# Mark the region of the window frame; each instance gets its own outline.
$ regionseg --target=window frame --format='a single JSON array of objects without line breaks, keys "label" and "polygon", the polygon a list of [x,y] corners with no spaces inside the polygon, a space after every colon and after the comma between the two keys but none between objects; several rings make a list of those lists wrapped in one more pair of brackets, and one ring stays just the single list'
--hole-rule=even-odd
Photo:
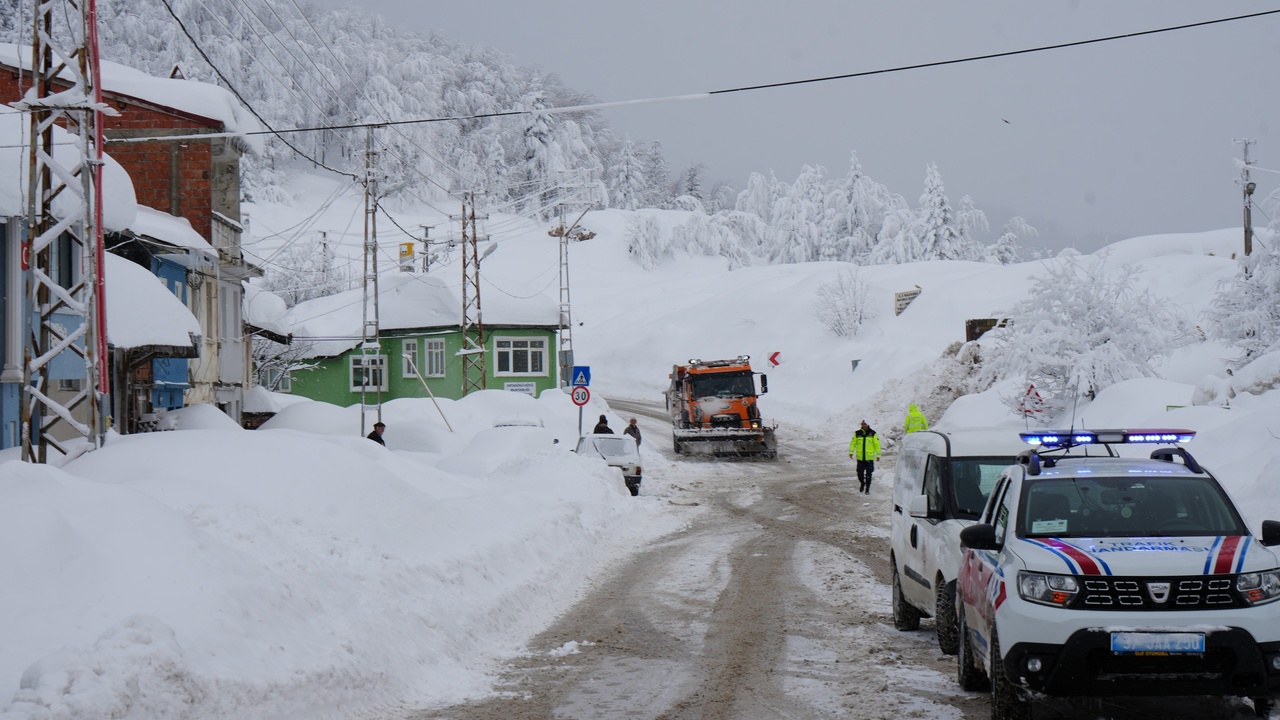
[{"label": "window frame", "polygon": [[[549,373],[548,368],[548,338],[541,336],[495,336],[493,347],[495,377],[547,377]],[[530,370],[522,372],[514,370],[516,363],[517,351],[522,349],[525,351],[527,367],[533,368],[535,356],[540,360],[541,370]],[[504,355],[507,360],[507,370],[502,369]],[[517,348],[516,343],[524,343],[529,346],[523,348]],[[536,343],[541,346],[536,349],[531,346]],[[508,347],[502,348],[502,343],[509,343]]]},{"label": "window frame", "polygon": [[[348,368],[350,392],[356,393],[373,391],[380,392],[387,392],[387,355],[364,355],[360,353],[355,353],[349,356]],[[357,370],[363,372],[365,367],[364,362],[366,358],[372,361],[368,366],[374,379],[381,379],[379,384],[362,385],[355,382]]]},{"label": "window frame", "polygon": [[[421,369],[421,358],[419,338],[405,338],[402,342],[402,352],[401,356],[402,372],[402,378],[417,378],[417,373],[414,368]],[[411,355],[412,359],[405,357],[405,355]]]},{"label": "window frame", "polygon": [[423,377],[440,378],[447,377],[447,360],[445,354],[447,346],[445,338],[424,338],[422,355],[426,361],[426,366],[423,373]]}]

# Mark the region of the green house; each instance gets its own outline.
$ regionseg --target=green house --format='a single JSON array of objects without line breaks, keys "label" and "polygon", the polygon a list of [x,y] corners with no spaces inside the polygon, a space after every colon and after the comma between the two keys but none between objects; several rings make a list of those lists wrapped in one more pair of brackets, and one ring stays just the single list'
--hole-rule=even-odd
[{"label": "green house", "polygon": [[[347,407],[364,402],[386,402],[392,399],[429,397],[458,398],[464,395],[463,342],[461,327],[461,300],[458,293],[433,276],[411,273],[397,273],[381,279],[378,298],[379,343],[375,351],[367,353],[361,348],[365,306],[362,289],[300,303],[289,310],[281,324],[291,329],[299,368],[290,372],[287,393]],[[559,386],[556,357],[559,310],[555,302],[546,297],[524,298],[497,297],[483,304],[484,388],[503,389],[534,395]]]}]

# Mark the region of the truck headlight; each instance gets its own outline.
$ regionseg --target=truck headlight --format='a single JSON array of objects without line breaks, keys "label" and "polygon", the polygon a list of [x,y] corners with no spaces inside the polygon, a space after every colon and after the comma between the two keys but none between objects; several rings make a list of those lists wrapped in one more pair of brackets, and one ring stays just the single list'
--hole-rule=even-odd
[{"label": "truck headlight", "polygon": [[1074,576],[1035,573],[1020,571],[1018,577],[1018,590],[1021,597],[1025,600],[1036,603],[1058,607],[1066,607],[1078,592],[1078,584]]},{"label": "truck headlight", "polygon": [[1262,572],[1240,574],[1236,580],[1236,588],[1251,605],[1265,604],[1280,599],[1280,569]]}]

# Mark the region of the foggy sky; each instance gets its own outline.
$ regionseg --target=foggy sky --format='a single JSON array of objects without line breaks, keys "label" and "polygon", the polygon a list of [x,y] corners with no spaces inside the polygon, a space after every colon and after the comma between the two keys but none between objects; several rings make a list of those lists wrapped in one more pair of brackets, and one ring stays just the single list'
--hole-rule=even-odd
[{"label": "foggy sky", "polygon": [[[916,205],[929,162],[937,165],[954,206],[967,194],[989,216],[994,236],[1011,215],[1022,215],[1043,234],[1037,245],[1093,250],[1105,242],[1154,233],[1200,231],[1242,225],[1238,139],[1256,139],[1250,151],[1259,201],[1277,187],[1280,148],[1270,129],[1280,111],[1275,75],[1280,59],[1280,14],[1266,17],[1012,57],[774,89],[718,95],[708,100],[637,105],[601,111],[615,131],[639,142],[661,141],[674,173],[694,162],[705,163],[705,186],[722,179],[740,190],[753,170],[791,183],[805,164],[824,166],[830,178],[847,172],[851,151],[856,151],[865,173]],[[608,102],[653,98],[876,70],[1072,42],[1278,9],[1280,1],[1207,3],[1191,0],[1011,0],[886,2],[815,0],[655,0],[625,5],[595,0],[471,0],[445,3],[416,0],[318,0],[321,7],[357,6],[405,30],[488,46],[559,76],[565,85]],[[1269,218],[1255,205],[1254,226],[1265,226]]]}]

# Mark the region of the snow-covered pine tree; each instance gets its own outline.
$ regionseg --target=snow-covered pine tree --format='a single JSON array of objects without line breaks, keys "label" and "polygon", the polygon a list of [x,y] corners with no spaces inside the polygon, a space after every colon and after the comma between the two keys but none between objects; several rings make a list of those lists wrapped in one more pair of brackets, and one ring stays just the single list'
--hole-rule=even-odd
[{"label": "snow-covered pine tree", "polygon": [[608,182],[611,207],[627,210],[634,210],[640,207],[648,190],[643,164],[635,146],[629,136],[625,136],[618,154],[616,164],[610,169]]},{"label": "snow-covered pine tree", "polygon": [[[1032,284],[1030,295],[1007,313],[1008,325],[990,330],[983,339],[994,347],[984,353],[985,361],[980,377],[989,386],[1000,379],[1020,378],[1022,389],[1033,384],[1044,399],[1047,419],[1070,407],[1077,395],[1090,399],[1103,389],[1122,380],[1156,376],[1151,361],[1190,341],[1189,325],[1147,291],[1136,291],[1131,270],[1125,267],[1112,277],[1101,259],[1084,260],[1076,250],[1066,250],[1047,265],[1045,274]],[[1023,398],[1021,392],[1003,399],[1015,411]]]},{"label": "snow-covered pine tree", "polygon": [[672,199],[670,192],[670,174],[669,165],[663,154],[661,142],[655,141],[650,144],[644,159],[644,173],[646,177],[648,192],[643,204],[644,207],[661,208],[667,207]]},{"label": "snow-covered pine tree", "polygon": [[941,176],[935,164],[931,163],[926,168],[925,189],[920,198],[919,228],[914,234],[919,243],[918,254],[909,259],[918,260],[942,259],[947,260],[962,259],[964,255],[963,236],[957,223],[957,219],[947,197]]}]

